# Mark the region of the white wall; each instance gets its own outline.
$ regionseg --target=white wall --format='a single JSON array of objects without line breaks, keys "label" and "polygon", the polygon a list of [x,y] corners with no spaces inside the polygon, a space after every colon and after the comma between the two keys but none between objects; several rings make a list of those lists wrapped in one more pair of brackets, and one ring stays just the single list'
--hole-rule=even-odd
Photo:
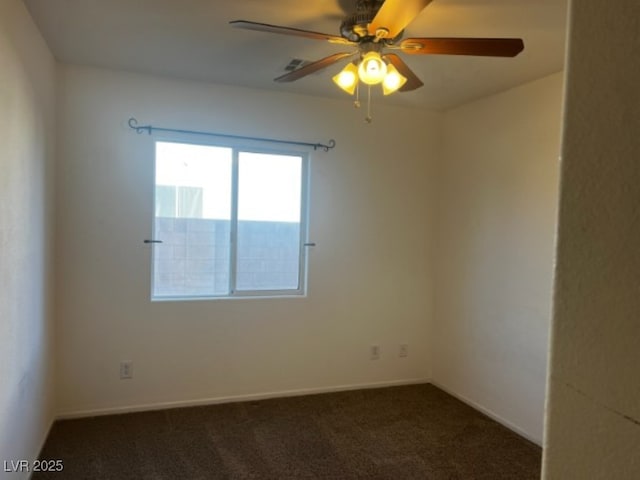
[{"label": "white wall", "polygon": [[545,78],[446,112],[444,116],[443,153],[437,173],[436,257],[433,380],[441,387],[475,405],[536,442],[541,442],[542,435],[549,320],[551,312],[551,294],[562,92],[562,74],[556,74]]},{"label": "white wall", "polygon": [[[60,153],[57,186],[59,194],[58,224],[59,336],[58,408],[61,414],[172,402],[194,401],[276,392],[428,379],[430,375],[429,337],[431,304],[430,225],[431,168],[438,151],[438,116],[420,111],[386,107],[380,98],[374,106],[374,123],[368,126],[349,102],[176,81],[96,69],[64,67],[61,77]],[[313,153],[311,166],[310,239],[318,244],[310,253],[308,298],[200,301],[172,303],[149,302],[150,252],[141,242],[151,234],[153,182],[152,136],[134,134],[125,124],[129,117],[163,126],[313,141],[337,140],[337,147],[329,153]],[[120,360],[134,361],[134,380],[122,381],[117,377]],[[373,342],[382,345],[382,359],[371,362],[368,349]],[[410,343],[410,357],[400,360],[396,352],[400,343]]]},{"label": "white wall", "polygon": [[[0,4],[0,340],[0,462],[34,459],[38,454],[53,417],[52,384],[53,372],[50,264],[50,246],[52,242],[51,215],[55,88],[55,62],[20,0],[2,0]],[[5,473],[2,467],[0,478],[22,478],[26,475]]]},{"label": "white wall", "polygon": [[640,43],[638,24],[640,6],[636,0],[620,0],[613,9],[610,1],[596,0],[589,2],[572,2],[571,17],[559,222],[548,414],[545,436],[544,478],[565,480],[640,479],[640,317],[640,89],[640,65],[637,60]]}]

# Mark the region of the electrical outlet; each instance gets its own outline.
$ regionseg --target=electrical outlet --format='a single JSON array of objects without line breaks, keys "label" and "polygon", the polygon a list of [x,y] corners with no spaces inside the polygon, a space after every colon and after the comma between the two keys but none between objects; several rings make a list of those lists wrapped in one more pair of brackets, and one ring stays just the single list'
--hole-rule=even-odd
[{"label": "electrical outlet", "polygon": [[120,364],[120,379],[132,379],[133,375],[133,362],[131,361],[122,361]]},{"label": "electrical outlet", "polygon": [[408,348],[408,344],[400,344],[399,349],[399,357],[407,357],[409,353]]},{"label": "electrical outlet", "polygon": [[373,360],[377,360],[380,358],[380,354],[381,350],[379,345],[371,345],[370,350],[370,359]]}]

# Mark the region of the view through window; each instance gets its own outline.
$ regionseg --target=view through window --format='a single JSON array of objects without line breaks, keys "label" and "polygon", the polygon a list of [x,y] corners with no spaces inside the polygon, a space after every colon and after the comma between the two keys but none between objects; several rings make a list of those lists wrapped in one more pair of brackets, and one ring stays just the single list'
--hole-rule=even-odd
[{"label": "view through window", "polygon": [[158,141],[156,147],[154,238],[159,241],[153,248],[153,277],[152,298],[157,299],[202,298],[215,297],[301,294],[304,290],[304,227],[306,223],[304,201],[306,159],[303,155],[275,153],[230,147]]}]

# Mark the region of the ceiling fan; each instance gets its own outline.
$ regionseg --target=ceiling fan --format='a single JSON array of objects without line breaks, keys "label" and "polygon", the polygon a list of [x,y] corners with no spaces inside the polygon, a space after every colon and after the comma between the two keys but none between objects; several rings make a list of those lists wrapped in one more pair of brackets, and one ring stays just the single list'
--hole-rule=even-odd
[{"label": "ceiling fan", "polygon": [[525,48],[522,39],[512,38],[437,38],[416,37],[403,39],[403,31],[432,0],[357,0],[355,12],[345,17],[340,26],[340,36],[294,28],[242,20],[230,21],[231,25],[238,28],[303,37],[356,48],[352,51],[336,53],[310,63],[276,78],[275,82],[291,82],[330,66],[344,59],[358,56],[333,78],[335,83],[350,94],[354,93],[359,81],[369,85],[381,83],[385,95],[398,91],[405,92],[420,88],[424,84],[413,72],[400,56],[387,50],[400,52],[412,55],[430,55],[434,54],[506,57],[515,57]]}]

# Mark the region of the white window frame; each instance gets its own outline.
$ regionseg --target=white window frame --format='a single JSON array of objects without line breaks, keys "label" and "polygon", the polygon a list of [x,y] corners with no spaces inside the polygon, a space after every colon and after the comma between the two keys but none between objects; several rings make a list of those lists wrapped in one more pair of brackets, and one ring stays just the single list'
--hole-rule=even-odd
[{"label": "white window frame", "polygon": [[[180,136],[168,135],[156,135],[153,141],[153,174],[152,178],[153,186],[152,233],[155,232],[156,210],[156,197],[155,193],[156,177],[156,144],[163,142],[186,144],[190,145],[220,147],[232,149],[232,159],[230,239],[229,272],[229,292],[221,295],[190,295],[154,296],[155,262],[156,248],[162,248],[161,239],[153,239],[161,241],[152,243],[151,254],[151,268],[150,297],[153,302],[170,302],[200,300],[208,300],[260,298],[286,298],[305,297],[307,293],[307,266],[308,260],[307,249],[309,245],[308,234],[310,167],[309,152],[294,148],[287,149],[276,149],[266,146],[234,141],[228,139],[216,140],[209,139],[197,141]],[[238,197],[239,165],[239,152],[301,157],[300,223],[298,289],[251,290],[236,290],[237,262]]]}]

